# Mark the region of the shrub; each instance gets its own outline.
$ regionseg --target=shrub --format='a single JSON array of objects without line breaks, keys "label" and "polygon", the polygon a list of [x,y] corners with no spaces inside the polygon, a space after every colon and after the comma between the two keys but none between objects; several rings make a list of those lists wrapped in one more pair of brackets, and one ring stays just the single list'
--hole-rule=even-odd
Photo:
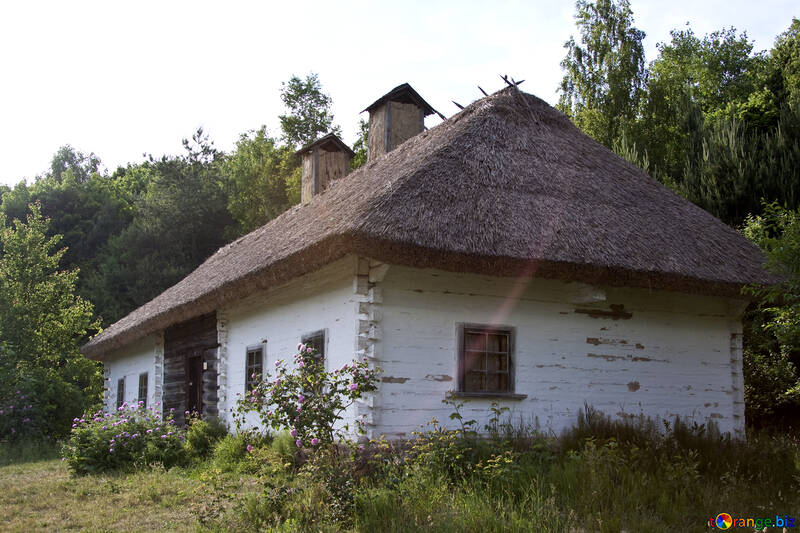
[{"label": "shrub", "polygon": [[224,421],[216,417],[210,417],[206,419],[201,419],[193,416],[189,421],[189,426],[185,436],[186,440],[185,446],[188,453],[193,457],[199,458],[210,456],[214,445],[228,434],[228,428]]},{"label": "shrub", "polygon": [[[299,344],[293,367],[289,368],[283,360],[276,361],[276,374],[274,380],[268,375],[237,403],[237,417],[241,420],[249,412],[256,412],[264,425],[279,430],[288,428],[297,448],[330,446],[337,440],[347,440],[350,425],[336,426],[342,420],[345,410],[366,393],[376,389],[377,378],[376,370],[370,369],[365,357],[362,361],[355,361],[331,372],[326,372],[324,368],[315,358],[316,351],[310,346]],[[354,430],[363,434],[362,424],[359,419]]]},{"label": "shrub", "polygon": [[171,413],[165,420],[155,408],[144,408],[140,405],[129,406],[124,403],[117,412],[105,414],[98,412],[75,420],[70,436],[63,448],[63,457],[71,471],[80,475],[118,469],[128,469],[156,464],[161,464],[166,468],[185,463],[187,458],[184,442],[185,438],[184,431],[176,426]]}]

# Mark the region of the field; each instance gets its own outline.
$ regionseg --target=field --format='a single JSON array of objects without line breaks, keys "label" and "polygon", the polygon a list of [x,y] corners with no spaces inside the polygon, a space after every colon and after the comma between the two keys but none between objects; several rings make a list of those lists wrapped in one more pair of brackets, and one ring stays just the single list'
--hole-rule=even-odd
[{"label": "field", "polygon": [[[23,450],[0,447],[0,530],[7,531],[451,531],[631,532],[709,531],[708,518],[725,511],[736,517],[797,517],[800,512],[800,445],[796,436],[752,434],[748,443],[736,443],[695,428],[675,427],[667,438],[651,428],[613,425],[583,420],[571,433],[556,439],[541,436],[497,435],[491,440],[473,440],[455,432],[432,429],[402,448],[381,441],[366,446],[353,458],[347,454],[322,458],[298,457],[285,435],[260,440],[248,451],[242,437],[229,436],[218,442],[209,456],[169,470],[154,465],[125,472],[72,476],[54,447]],[[754,531],[735,527],[728,531]]]}]

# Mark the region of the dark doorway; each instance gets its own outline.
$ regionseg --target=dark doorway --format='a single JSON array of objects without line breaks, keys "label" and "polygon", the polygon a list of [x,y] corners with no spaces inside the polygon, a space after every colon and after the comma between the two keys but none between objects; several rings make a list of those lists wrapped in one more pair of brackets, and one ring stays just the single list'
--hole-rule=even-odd
[{"label": "dark doorway", "polygon": [[195,413],[199,414],[203,414],[203,360],[202,353],[195,353],[188,356],[186,360],[186,406],[185,410],[193,414]]},{"label": "dark doorway", "polygon": [[164,350],[163,409],[165,414],[173,413],[176,424],[182,425],[185,421],[184,412],[188,410],[204,416],[217,416],[218,387],[217,340],[217,326],[216,315],[212,313],[167,328],[164,337]]}]

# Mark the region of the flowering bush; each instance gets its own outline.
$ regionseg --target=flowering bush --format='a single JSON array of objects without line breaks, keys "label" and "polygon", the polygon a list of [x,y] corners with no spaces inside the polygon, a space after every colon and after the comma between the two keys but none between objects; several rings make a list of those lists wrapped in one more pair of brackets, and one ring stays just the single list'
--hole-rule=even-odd
[{"label": "flowering bush", "polygon": [[70,436],[62,450],[63,458],[73,472],[80,475],[109,470],[130,468],[158,463],[167,468],[186,461],[187,455],[183,445],[185,440],[185,432],[176,426],[171,412],[167,417],[161,417],[159,404],[152,408],[145,408],[140,405],[123,404],[115,413],[102,413],[101,411],[75,419]]},{"label": "flowering bush", "polygon": [[20,390],[16,390],[10,394],[6,398],[0,399],[0,441],[14,441],[33,436],[39,436],[41,432],[40,423],[40,418],[37,414],[34,403],[30,397]]},{"label": "flowering bush", "polygon": [[[376,389],[377,377],[376,371],[370,368],[366,360],[354,361],[330,372],[315,358],[316,351],[310,346],[299,344],[294,359],[294,365],[290,367],[282,360],[275,361],[275,376],[268,375],[236,403],[238,425],[248,412],[256,412],[264,424],[276,430],[288,429],[298,448],[308,447],[314,449],[331,445],[337,440],[346,440],[351,428],[347,423],[338,427],[337,422],[342,420],[345,410],[366,393]],[[363,434],[363,421],[357,420],[353,430]]]}]

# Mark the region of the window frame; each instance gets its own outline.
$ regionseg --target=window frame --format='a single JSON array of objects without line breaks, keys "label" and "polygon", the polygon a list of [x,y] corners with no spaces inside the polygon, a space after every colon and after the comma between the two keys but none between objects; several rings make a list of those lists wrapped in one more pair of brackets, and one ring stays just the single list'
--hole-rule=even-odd
[{"label": "window frame", "polygon": [[118,411],[125,402],[125,377],[117,379],[117,394],[116,407]]},{"label": "window frame", "polygon": [[313,338],[322,337],[322,350],[315,356],[315,360],[324,366],[326,361],[328,338],[328,331],[327,328],[325,328],[307,333],[301,336],[301,343],[308,344]]},{"label": "window frame", "polygon": [[[245,352],[245,393],[253,390],[254,386],[261,382],[264,376],[264,371],[266,360],[266,355],[267,343],[266,340],[261,343],[247,346]],[[260,352],[260,365],[250,365],[250,354],[257,351]],[[254,373],[251,369],[257,368],[255,367],[260,366],[260,371],[257,373],[261,376],[257,380],[251,377]]]},{"label": "window frame", "polygon": [[[497,397],[509,399],[524,399],[528,395],[516,393],[516,368],[517,364],[516,343],[516,328],[512,326],[471,323],[458,323],[456,328],[457,348],[456,357],[457,361],[457,390],[451,394],[460,397]],[[504,391],[494,390],[471,391],[466,390],[466,374],[467,376],[465,337],[470,331],[486,334],[508,334],[508,349],[507,353],[508,361],[508,389]]]},{"label": "window frame", "polygon": [[[142,402],[141,407],[147,409],[147,400],[149,389],[149,372],[144,372],[139,374],[138,380],[137,401],[138,406],[138,402]],[[142,382],[144,377],[144,383]],[[143,384],[144,386],[144,392],[143,389]]]}]

